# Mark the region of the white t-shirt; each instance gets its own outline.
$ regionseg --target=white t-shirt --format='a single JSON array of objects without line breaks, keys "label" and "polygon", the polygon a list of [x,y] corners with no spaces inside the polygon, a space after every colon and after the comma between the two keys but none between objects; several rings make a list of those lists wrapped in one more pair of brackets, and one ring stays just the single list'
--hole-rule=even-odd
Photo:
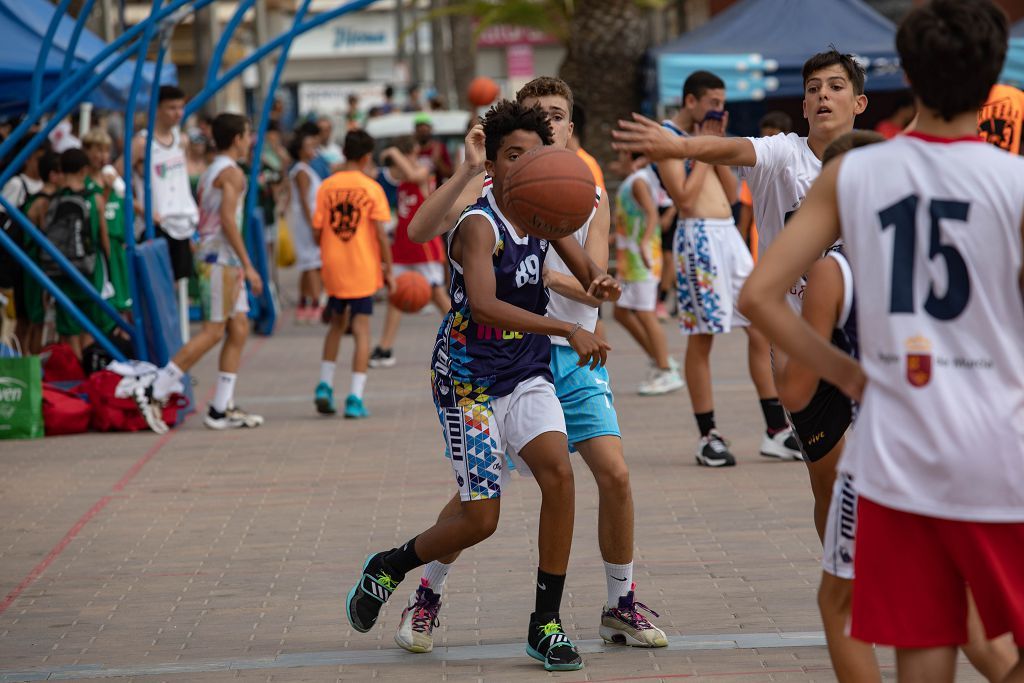
[{"label": "white t-shirt", "polygon": [[799,208],[809,188],[821,171],[821,162],[807,144],[807,138],[800,137],[794,133],[786,134],[781,133],[771,137],[749,138],[756,152],[755,166],[739,168],[739,176],[747,181],[753,200],[753,208],[758,232],[759,256],[783,229],[787,216]]},{"label": "white t-shirt", "polygon": [[43,188],[44,184],[42,180],[36,180],[31,178],[24,174],[18,174],[7,181],[3,188],[2,193],[3,197],[11,204],[15,207],[19,207],[27,200],[29,196],[39,193]]},{"label": "white t-shirt", "polygon": [[1024,261],[1021,226],[1024,203],[1024,161],[972,137],[961,141],[935,140],[911,133],[844,155],[837,178],[837,195],[843,238],[857,287],[857,319],[861,363],[868,380],[856,423],[839,465],[853,476],[859,493],[878,504],[907,512],[952,520],[1024,523],[1024,304],[1018,278]]}]

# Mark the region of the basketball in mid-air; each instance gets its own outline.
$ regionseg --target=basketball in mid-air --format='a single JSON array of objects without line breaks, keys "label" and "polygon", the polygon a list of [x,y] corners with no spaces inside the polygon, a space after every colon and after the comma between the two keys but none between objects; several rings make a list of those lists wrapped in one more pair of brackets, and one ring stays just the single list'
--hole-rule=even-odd
[{"label": "basketball in mid-air", "polygon": [[406,271],[397,277],[395,281],[395,288],[389,299],[390,303],[404,313],[414,313],[420,311],[430,299],[430,285],[422,275],[413,271]]},{"label": "basketball in mid-air", "polygon": [[547,146],[532,150],[516,161],[505,178],[503,190],[504,202],[521,228],[536,237],[553,240],[573,234],[587,221],[595,207],[596,187],[592,173],[585,163],[574,153],[564,149]]},{"label": "basketball in mid-air", "polygon": [[492,79],[481,76],[473,79],[468,87],[467,98],[472,105],[476,107],[483,107],[492,103],[498,96],[500,92],[499,86]]}]

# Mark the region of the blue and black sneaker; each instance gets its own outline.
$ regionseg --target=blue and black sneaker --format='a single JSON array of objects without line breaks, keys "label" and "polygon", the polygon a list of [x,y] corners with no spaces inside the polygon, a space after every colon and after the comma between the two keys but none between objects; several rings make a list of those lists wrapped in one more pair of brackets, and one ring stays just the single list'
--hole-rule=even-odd
[{"label": "blue and black sneaker", "polygon": [[526,651],[528,655],[542,662],[546,671],[568,671],[583,669],[583,662],[576,647],[565,633],[557,613],[537,614],[531,614]]},{"label": "blue and black sneaker", "polygon": [[318,413],[328,415],[336,414],[336,410],[333,398],[333,390],[326,382],[320,382],[317,386],[315,392],[315,403]]},{"label": "blue and black sneaker", "polygon": [[380,610],[405,576],[394,573],[384,565],[383,558],[391,551],[385,551],[368,556],[359,579],[348,593],[346,603],[346,615],[351,626],[356,630],[363,633],[368,632],[374,625]]}]

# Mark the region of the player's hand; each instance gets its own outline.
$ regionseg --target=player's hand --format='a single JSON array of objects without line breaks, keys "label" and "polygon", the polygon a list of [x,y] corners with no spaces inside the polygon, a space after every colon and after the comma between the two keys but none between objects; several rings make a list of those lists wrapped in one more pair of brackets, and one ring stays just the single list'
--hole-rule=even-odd
[{"label": "player's hand", "polygon": [[621,287],[617,281],[608,274],[603,274],[593,279],[588,289],[587,294],[592,297],[601,301],[616,300],[621,292]]},{"label": "player's hand", "polygon": [[640,254],[644,267],[649,271],[653,270],[652,261],[650,255],[648,254],[648,250],[645,246],[641,245],[640,250]]},{"label": "player's hand", "polygon": [[257,271],[250,265],[245,267],[244,272],[245,279],[248,283],[252,291],[255,296],[260,296],[263,291],[263,282],[261,277]]},{"label": "player's hand", "polygon": [[728,119],[729,115],[728,111],[724,111],[722,119],[705,119],[702,123],[698,124],[697,129],[698,134],[705,135],[710,135],[722,137],[725,136],[728,125]]},{"label": "player's hand", "polygon": [[618,120],[618,129],[612,131],[613,141],[612,146],[616,151],[641,152],[653,161],[662,160],[668,158],[685,158],[685,140],[660,124],[637,113],[632,113],[633,120]]},{"label": "player's hand", "polygon": [[867,378],[860,363],[853,362],[850,370],[838,385],[838,388],[851,399],[859,403],[862,401],[864,390],[867,382]]},{"label": "player's hand", "polygon": [[383,160],[395,154],[399,153],[399,151],[396,147],[392,146],[384,149],[381,153],[381,159]]},{"label": "player's hand", "polygon": [[599,366],[604,366],[607,359],[607,352],[611,349],[610,345],[600,339],[592,333],[582,328],[578,328],[568,341],[570,345],[580,358],[578,366],[582,367],[589,364],[591,371]]},{"label": "player's hand", "polygon": [[466,136],[465,141],[465,164],[470,174],[475,176],[484,171],[485,151],[485,137],[482,123],[477,123],[470,130]]}]

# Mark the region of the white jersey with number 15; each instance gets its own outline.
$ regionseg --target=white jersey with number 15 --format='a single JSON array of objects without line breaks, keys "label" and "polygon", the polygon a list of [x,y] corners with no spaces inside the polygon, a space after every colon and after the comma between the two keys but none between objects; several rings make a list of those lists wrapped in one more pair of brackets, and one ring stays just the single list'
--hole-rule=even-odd
[{"label": "white jersey with number 15", "polygon": [[946,519],[997,522],[1024,522],[1024,299],[1020,285],[1024,199],[1024,160],[975,139],[947,140],[912,134],[848,153],[840,162],[837,189],[842,235],[857,284],[860,351],[868,383],[856,426],[840,466],[854,476],[859,493],[875,502],[899,510]]}]

